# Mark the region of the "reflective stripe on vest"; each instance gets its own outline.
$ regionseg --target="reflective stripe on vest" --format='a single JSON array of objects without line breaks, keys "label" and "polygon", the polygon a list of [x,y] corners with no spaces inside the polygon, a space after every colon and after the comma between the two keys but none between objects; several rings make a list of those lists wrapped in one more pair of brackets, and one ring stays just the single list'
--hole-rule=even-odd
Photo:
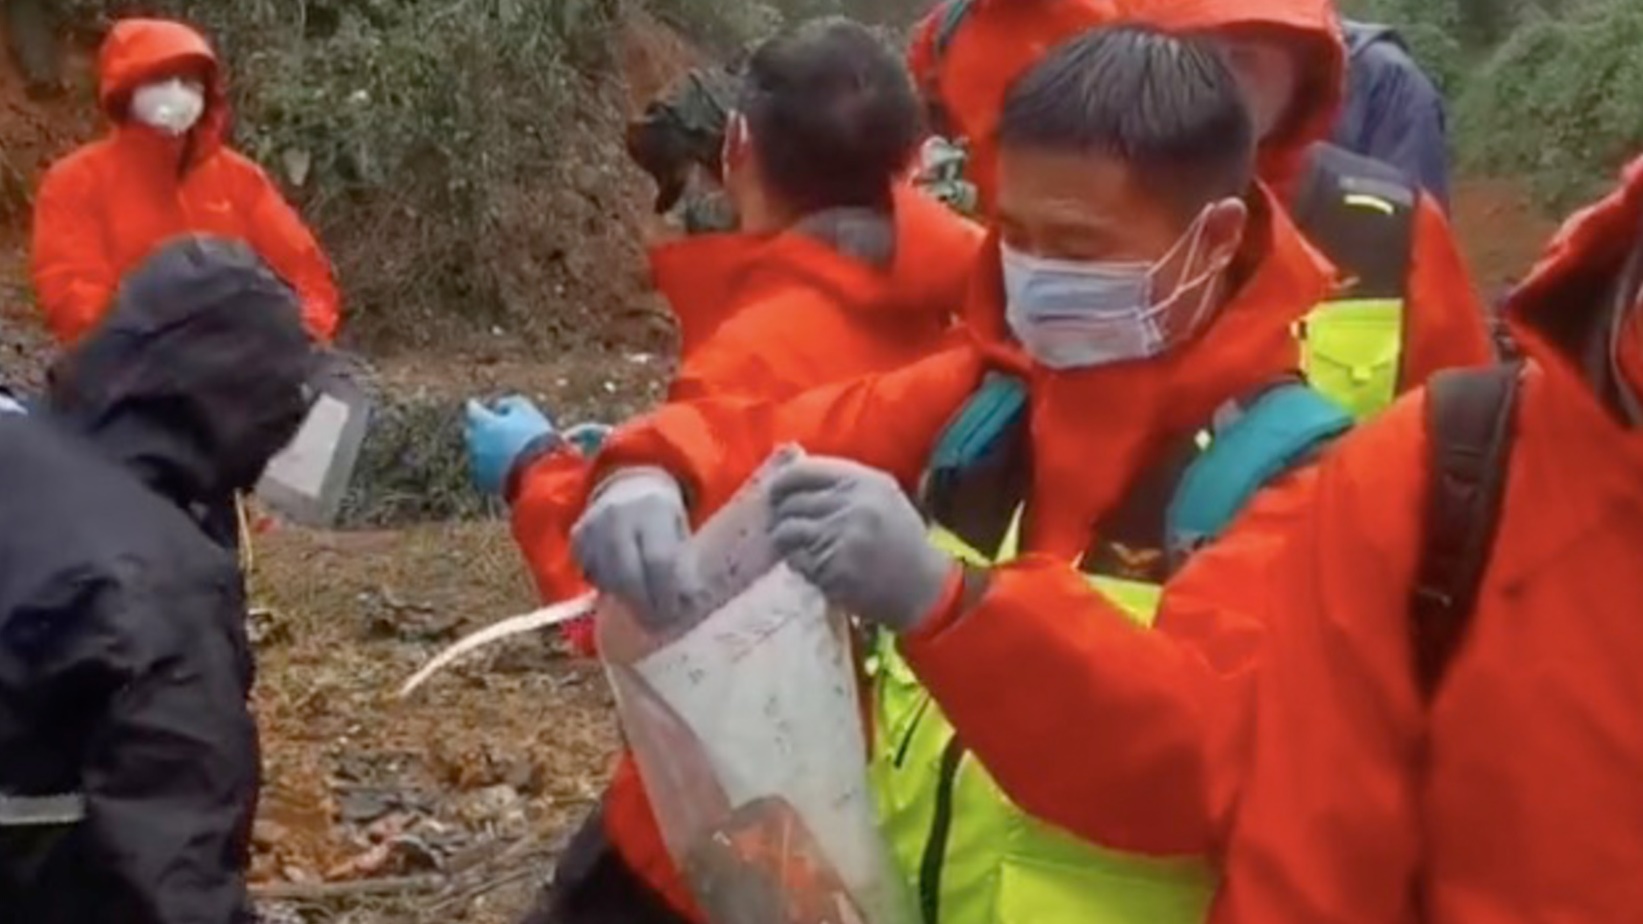
[{"label": "reflective stripe on vest", "polygon": [[[1160,860],[1105,850],[1022,813],[1006,796],[974,757],[955,745],[952,727],[901,657],[886,633],[879,637],[875,659],[875,753],[872,769],[883,829],[897,861],[919,899],[925,924],[1192,924],[1203,921],[1215,886],[1208,864],[1198,859]],[[1162,591],[1155,585],[1092,576],[1092,584],[1141,624],[1150,624]],[[930,541],[962,560],[981,566],[992,562],[950,532],[934,526]],[[999,562],[1015,556],[1020,525],[1018,513],[999,552]]]},{"label": "reflective stripe on vest", "polygon": [[46,796],[19,796],[0,793],[0,828],[49,827],[77,824],[86,817],[85,798],[79,794],[65,794]]}]

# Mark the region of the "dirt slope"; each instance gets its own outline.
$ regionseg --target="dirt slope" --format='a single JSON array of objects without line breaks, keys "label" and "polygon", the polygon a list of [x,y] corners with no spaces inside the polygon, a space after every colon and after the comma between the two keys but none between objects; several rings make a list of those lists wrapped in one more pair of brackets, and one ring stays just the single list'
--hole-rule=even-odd
[{"label": "dirt slope", "polygon": [[1558,224],[1537,208],[1522,185],[1509,180],[1493,178],[1463,178],[1456,184],[1452,205],[1453,224],[1476,280],[1485,297],[1491,299],[1511,281],[1522,278]]},{"label": "dirt slope", "polygon": [[54,159],[96,134],[100,120],[90,101],[94,82],[91,56],[77,48],[68,56],[66,74],[70,90],[58,99],[43,101],[29,100],[9,59],[0,53],[0,379],[17,382],[36,381],[46,352],[44,331],[30,301],[27,280],[27,255],[30,199],[38,176]]}]

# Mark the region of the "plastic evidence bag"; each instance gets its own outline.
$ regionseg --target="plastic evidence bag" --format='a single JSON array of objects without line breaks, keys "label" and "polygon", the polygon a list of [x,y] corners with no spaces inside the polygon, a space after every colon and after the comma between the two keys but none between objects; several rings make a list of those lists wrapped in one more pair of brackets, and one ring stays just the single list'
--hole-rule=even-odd
[{"label": "plastic evidence bag", "polygon": [[782,563],[768,540],[766,489],[771,472],[799,457],[800,449],[781,449],[691,541],[690,550],[709,593],[696,612],[662,635],[652,632],[615,601],[602,601],[597,618],[598,640],[625,733],[669,850],[712,924],[906,924],[917,919],[878,829],[866,769],[866,748],[846,618],[829,610],[822,593]]}]

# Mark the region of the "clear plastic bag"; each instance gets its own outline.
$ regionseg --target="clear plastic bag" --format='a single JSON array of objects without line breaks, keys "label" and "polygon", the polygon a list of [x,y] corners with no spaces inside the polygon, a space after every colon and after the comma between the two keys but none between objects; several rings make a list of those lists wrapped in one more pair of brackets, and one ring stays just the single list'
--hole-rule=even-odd
[{"label": "clear plastic bag", "polygon": [[691,552],[710,592],[700,611],[664,635],[653,633],[617,603],[602,603],[596,620],[600,647],[629,746],[633,749],[665,843],[713,924],[905,924],[915,917],[878,830],[866,774],[866,751],[847,621],[829,610],[821,593],[781,563],[767,540],[764,486],[771,472],[799,455],[795,447],[779,452],[692,541]]}]

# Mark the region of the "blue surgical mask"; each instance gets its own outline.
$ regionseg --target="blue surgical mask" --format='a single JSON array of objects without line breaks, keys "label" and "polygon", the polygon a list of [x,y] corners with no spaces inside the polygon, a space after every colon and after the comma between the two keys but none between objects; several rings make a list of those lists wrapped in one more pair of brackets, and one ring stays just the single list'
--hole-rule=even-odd
[{"label": "blue surgical mask", "polygon": [[[1156,263],[1075,261],[1040,257],[1000,245],[1008,326],[1029,355],[1046,368],[1059,370],[1091,367],[1158,356],[1195,331],[1211,303],[1211,277],[1220,272],[1224,262],[1184,281],[1169,298],[1155,302],[1155,280],[1160,266],[1166,264],[1181,247],[1187,247],[1186,264],[1189,268],[1196,261],[1205,219],[1200,217],[1172,250]],[[1199,289],[1200,303],[1183,323],[1172,311],[1179,296]]]},{"label": "blue surgical mask", "polygon": [[1160,338],[1156,329],[1142,314],[1141,307],[1151,303],[1151,264],[1096,264],[1036,257],[1002,245],[1001,254],[1008,326],[1027,353],[1047,368],[1062,369],[1086,367],[1156,354]]}]

